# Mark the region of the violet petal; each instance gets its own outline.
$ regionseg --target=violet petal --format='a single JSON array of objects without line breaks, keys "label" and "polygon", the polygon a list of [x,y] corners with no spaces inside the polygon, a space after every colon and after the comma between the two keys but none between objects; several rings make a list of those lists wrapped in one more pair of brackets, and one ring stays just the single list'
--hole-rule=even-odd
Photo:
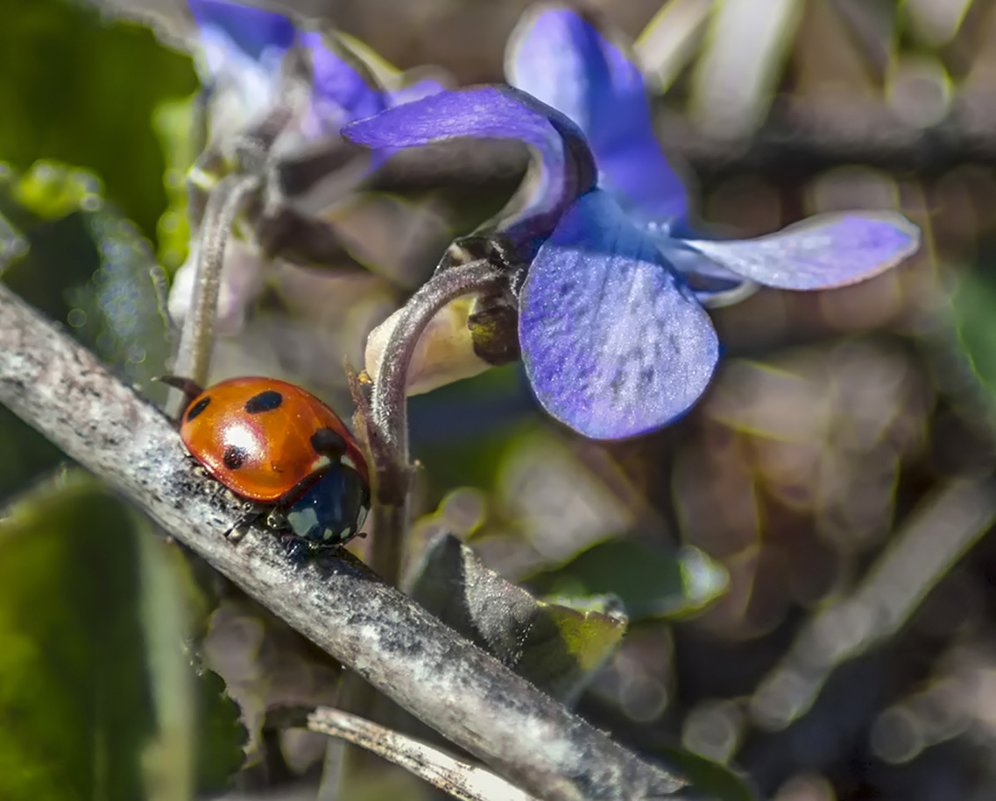
[{"label": "violet petal", "polygon": [[662,427],[684,413],[704,392],[718,359],[718,339],[708,315],[661,254],[653,239],[635,225],[609,194],[596,189],[579,198],[541,248],[531,265],[520,299],[520,340],[526,371],[539,402],[554,417],[589,438],[612,439],[633,436]]}]

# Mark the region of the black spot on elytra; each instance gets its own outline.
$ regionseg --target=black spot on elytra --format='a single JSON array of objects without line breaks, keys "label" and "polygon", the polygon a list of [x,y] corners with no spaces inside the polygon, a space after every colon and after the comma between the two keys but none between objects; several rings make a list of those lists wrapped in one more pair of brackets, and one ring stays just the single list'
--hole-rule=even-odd
[{"label": "black spot on elytra", "polygon": [[211,397],[204,397],[191,407],[187,413],[186,418],[188,422],[193,420],[205,410],[211,401]]},{"label": "black spot on elytra", "polygon": [[318,430],[311,436],[310,441],[312,446],[317,453],[331,457],[338,457],[345,453],[347,448],[346,443],[343,437],[332,429],[326,427]]},{"label": "black spot on elytra", "polygon": [[256,395],[248,400],[245,404],[244,408],[247,413],[252,414],[256,414],[274,410],[280,407],[283,401],[283,397],[280,392],[273,390],[267,390]]},{"label": "black spot on elytra", "polygon": [[232,470],[239,469],[246,461],[248,457],[248,453],[245,449],[232,445],[226,447],[223,456],[223,461],[226,467]]}]

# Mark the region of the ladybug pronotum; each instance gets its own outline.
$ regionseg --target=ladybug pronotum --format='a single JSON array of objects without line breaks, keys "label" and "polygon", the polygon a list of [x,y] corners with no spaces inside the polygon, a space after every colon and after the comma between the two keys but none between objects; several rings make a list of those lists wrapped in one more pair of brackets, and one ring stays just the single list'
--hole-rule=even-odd
[{"label": "ladybug pronotum", "polygon": [[188,450],[210,475],[236,495],[269,510],[268,524],[283,531],[293,550],[315,551],[343,544],[357,534],[370,507],[369,473],[359,445],[339,417],[315,396],[293,384],[269,378],[251,377],[229,379],[194,393],[186,380],[168,377],[163,380],[192,394],[179,422],[180,437]]}]

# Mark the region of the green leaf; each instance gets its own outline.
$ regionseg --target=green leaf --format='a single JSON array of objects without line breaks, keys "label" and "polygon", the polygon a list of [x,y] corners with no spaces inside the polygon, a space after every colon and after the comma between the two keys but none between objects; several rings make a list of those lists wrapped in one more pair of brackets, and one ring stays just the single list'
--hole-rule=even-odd
[{"label": "green leaf", "polygon": [[[117,368],[118,374],[131,383],[147,384],[165,372],[170,350],[169,324],[166,309],[166,281],[147,243],[132,223],[119,217],[108,208],[85,215],[85,226],[98,253],[99,267],[85,284],[67,291],[66,296],[73,307],[68,314],[68,322],[75,330],[76,337],[88,345],[107,363]],[[147,394],[155,394],[157,385],[146,386]]]},{"label": "green leaf", "polygon": [[[28,248],[28,243],[26,239],[7,216],[0,212],[0,277],[9,264],[24,256]],[[0,164],[0,176],[2,176],[3,168]]]},{"label": "green leaf", "polygon": [[468,547],[451,535],[443,534],[430,544],[415,572],[410,594],[432,613],[515,671],[552,695],[568,702],[575,700],[593,675],[614,652],[625,633],[627,622],[614,599],[591,599],[585,604],[540,601],[482,564]]},{"label": "green leaf", "polygon": [[6,13],[0,31],[0,126],[0,156],[22,171],[39,159],[57,159],[92,170],[105,183],[107,196],[148,235],[154,234],[156,222],[167,202],[161,181],[165,163],[151,125],[152,112],[163,99],[189,96],[198,86],[189,56],[163,47],[150,29],[132,23],[108,20],[94,5],[64,0],[34,0]]},{"label": "green leaf", "polygon": [[[190,626],[191,581],[180,552],[145,530],[149,526],[93,480],[74,473],[16,505],[0,524],[0,798],[46,799],[147,798],[157,801],[180,801],[194,796],[196,763],[207,758],[231,767],[233,749],[239,749],[244,732],[217,711],[219,704],[197,713],[197,679],[182,644]],[[228,721],[226,742],[197,736],[206,726],[205,715]]]},{"label": "green leaf", "polygon": [[65,458],[59,449],[4,406],[0,405],[0,440],[3,444],[0,460],[0,509],[6,505],[8,499],[32,486],[39,478],[53,470],[59,462]]},{"label": "green leaf", "polygon": [[[103,188],[98,178],[85,170],[71,167],[55,161],[41,160],[36,162],[12,184],[12,199],[26,210],[45,220],[56,220],[83,209],[100,206]],[[11,178],[14,174],[8,170],[6,177]]]},{"label": "green leaf", "polygon": [[963,273],[952,296],[950,309],[959,345],[968,362],[971,373],[982,390],[986,404],[992,414],[996,415],[996,283],[989,269],[982,267],[970,272]]},{"label": "green leaf", "polygon": [[225,683],[219,675],[207,669],[194,670],[189,652],[181,645],[191,637],[192,631],[203,629],[210,610],[183,552],[167,545],[140,519],[136,538],[141,595],[140,608],[145,635],[146,661],[157,720],[157,735],[143,753],[143,769],[149,801],[188,801],[195,786],[200,793],[224,790],[244,762],[248,735],[241,722],[241,710],[227,693]]},{"label": "green leaf", "polygon": [[159,260],[166,269],[173,273],[184,261],[188,255],[190,228],[187,214],[188,196],[186,177],[197,156],[195,143],[197,139],[192,134],[196,127],[197,117],[196,111],[199,95],[195,94],[185,99],[173,101],[164,101],[154,110],[153,127],[166,161],[164,176],[164,185],[169,205],[158,221],[157,233],[159,246],[158,251]]},{"label": "green leaf", "polygon": [[[163,373],[170,350],[169,325],[165,309],[165,279],[146,240],[132,223],[123,217],[99,195],[100,181],[77,167],[45,161],[22,176],[8,169],[0,186],[0,213],[7,216],[21,236],[23,257],[4,270],[3,277],[16,291],[51,317],[67,323],[77,339],[95,351],[128,382],[146,384]],[[151,393],[166,391],[156,385],[149,386]]]},{"label": "green leaf", "polygon": [[141,623],[134,602],[140,592],[133,566],[135,555],[131,516],[112,497],[85,485],[69,485],[16,510],[0,529],[0,721],[0,797],[44,799],[137,798],[142,796],[141,754],[155,727],[152,712],[145,696]]},{"label": "green leaf", "polygon": [[668,763],[678,769],[691,783],[699,797],[704,797],[714,801],[756,801],[756,795],[745,777],[727,766],[710,760],[697,754],[681,749],[666,749],[665,756]]},{"label": "green leaf", "polygon": [[[0,440],[3,444],[3,451],[0,460],[0,508],[5,504],[5,499],[27,488],[42,475],[52,470],[63,457],[60,451],[45,438],[4,407],[0,406]],[[0,210],[0,279],[9,264],[23,257],[28,249],[28,240],[6,215]],[[0,187],[10,177],[0,171]]]},{"label": "green leaf", "polygon": [[[99,354],[127,381],[145,384],[152,399],[166,388],[148,381],[164,372],[169,349],[168,324],[164,311],[162,278],[148,245],[133,225],[119,216],[97,193],[101,186],[95,177],[76,167],[48,162],[38,163],[24,176],[0,164],[0,277],[18,293],[50,317],[67,324],[74,336]],[[55,447],[4,409],[0,409],[0,441],[4,445],[0,462],[0,500],[27,487],[63,459]]]},{"label": "green leaf", "polygon": [[654,618],[680,618],[699,612],[725,591],[729,580],[726,570],[700,550],[687,545],[672,553],[628,539],[613,539],[603,541],[582,552],[567,564],[531,578],[530,583],[546,593],[576,596],[618,595],[631,621]]},{"label": "green leaf", "polygon": [[[560,693],[561,697],[576,698],[585,683],[585,679],[599,669],[615,651],[625,634],[627,619],[622,611],[619,599],[614,596],[605,596],[585,598],[558,597],[538,601],[538,610],[553,623],[557,634],[553,649],[546,652],[539,637],[531,637],[530,641],[535,643],[528,656],[529,662],[536,661],[537,666],[547,659],[547,671],[556,668],[558,660],[562,666],[555,681],[566,686],[568,691]],[[573,676],[576,680],[572,684],[566,680]]]},{"label": "green leaf", "polygon": [[250,737],[241,720],[241,710],[227,693],[225,683],[219,675],[210,671],[204,671],[198,678],[197,685],[196,707],[198,712],[197,729],[197,746],[194,753],[196,786],[200,792],[217,792],[227,787],[245,760],[245,746]]}]

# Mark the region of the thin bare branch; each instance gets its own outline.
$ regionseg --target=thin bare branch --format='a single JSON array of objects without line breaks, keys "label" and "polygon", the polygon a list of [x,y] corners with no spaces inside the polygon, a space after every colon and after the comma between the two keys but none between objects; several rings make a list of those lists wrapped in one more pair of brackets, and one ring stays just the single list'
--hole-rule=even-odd
[{"label": "thin bare branch", "polygon": [[0,401],[136,504],[160,525],[259,602],[421,720],[525,790],[550,801],[634,801],[672,796],[686,784],[680,777],[629,752],[458,635],[397,590],[377,580],[354,560],[329,556],[302,567],[290,564],[274,536],[254,530],[236,546],[221,536],[240,518],[240,503],[210,490],[217,485],[195,474],[174,429],[166,417],[117,380],[91,353],[73,341],[0,285]]},{"label": "thin bare branch", "polygon": [[996,132],[993,96],[988,90],[959,91],[952,105],[952,113],[936,124],[926,128],[901,121],[883,102],[849,103],[846,99],[806,101],[793,96],[777,97],[764,124],[748,138],[732,140],[705,134],[688,115],[672,106],[659,106],[656,127],[669,155],[692,166],[697,176],[748,170],[773,170],[780,173],[799,167],[809,172],[855,163],[883,168],[939,174],[965,163],[993,164],[996,160]]},{"label": "thin bare branch", "polygon": [[282,710],[271,718],[279,725],[305,727],[312,731],[343,739],[405,769],[460,801],[537,801],[536,797],[528,794],[496,775],[478,766],[462,761],[435,747],[382,726],[366,719],[335,708],[319,707],[314,709]]}]

